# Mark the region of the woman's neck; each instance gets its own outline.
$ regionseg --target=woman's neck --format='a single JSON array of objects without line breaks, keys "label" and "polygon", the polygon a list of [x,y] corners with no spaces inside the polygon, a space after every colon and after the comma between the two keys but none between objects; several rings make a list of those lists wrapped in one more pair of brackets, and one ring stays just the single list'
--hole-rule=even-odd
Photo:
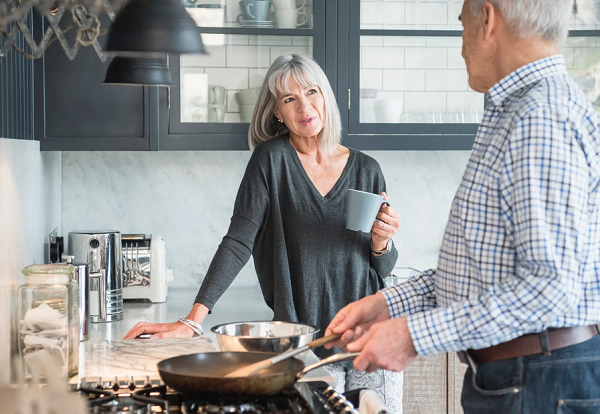
[{"label": "woman's neck", "polygon": [[321,157],[322,153],[319,147],[319,141],[318,136],[308,137],[298,137],[294,135],[290,134],[289,139],[290,143],[295,150],[300,154],[316,158]]}]

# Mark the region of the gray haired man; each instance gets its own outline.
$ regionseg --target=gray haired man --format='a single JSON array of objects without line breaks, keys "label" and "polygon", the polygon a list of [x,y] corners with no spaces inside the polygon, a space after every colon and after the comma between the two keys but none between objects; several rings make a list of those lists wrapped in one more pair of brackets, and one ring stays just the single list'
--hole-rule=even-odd
[{"label": "gray haired man", "polygon": [[465,0],[460,18],[463,24],[463,56],[467,65],[470,87],[487,95],[488,105],[478,131],[469,163],[453,202],[436,270],[429,270],[399,286],[388,288],[341,309],[326,331],[345,334],[334,346],[346,346],[351,351],[362,351],[354,362],[355,368],[369,371],[379,368],[401,371],[417,356],[456,351],[468,364],[461,401],[466,413],[582,413],[600,412],[600,286],[600,119],[590,102],[569,76],[558,47],[566,35],[571,0]]}]

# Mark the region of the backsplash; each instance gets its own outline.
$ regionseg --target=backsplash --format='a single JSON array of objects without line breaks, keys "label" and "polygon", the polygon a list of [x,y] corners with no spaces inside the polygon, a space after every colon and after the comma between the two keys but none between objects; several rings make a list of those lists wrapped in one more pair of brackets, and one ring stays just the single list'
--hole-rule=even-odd
[{"label": "backsplash", "polygon": [[16,336],[11,331],[14,327],[11,317],[14,301],[14,289],[25,281],[20,272],[27,265],[44,263],[46,246],[44,244],[53,228],[61,226],[60,191],[60,162],[61,154],[56,152],[40,152],[38,141],[8,139],[0,138],[0,359],[0,386],[8,383],[9,374],[11,341]]},{"label": "backsplash", "polygon": [[[174,279],[170,287],[198,289],[217,248],[228,228],[238,187],[250,156],[250,151],[193,151],[166,152],[62,152],[62,198],[63,236],[74,230],[114,229],[126,233],[154,233],[164,237],[167,249],[167,266],[173,269]],[[421,269],[434,267],[453,196],[463,174],[469,155],[469,151],[437,152],[413,152],[371,151],[367,153],[379,162],[386,177],[390,202],[399,211],[401,228],[394,240],[400,252],[397,266],[409,266]],[[257,278],[251,261],[233,283],[237,286],[257,285]]]}]

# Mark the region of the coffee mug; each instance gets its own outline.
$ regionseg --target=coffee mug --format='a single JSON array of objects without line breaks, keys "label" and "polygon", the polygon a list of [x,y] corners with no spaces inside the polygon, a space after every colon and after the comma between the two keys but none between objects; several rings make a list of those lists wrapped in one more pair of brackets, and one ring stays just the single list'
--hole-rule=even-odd
[{"label": "coffee mug", "polygon": [[[299,9],[275,9],[275,16],[278,28],[295,28],[299,26],[304,25],[308,21],[308,17],[306,13],[300,12],[299,13]],[[304,21],[299,23],[298,18],[299,14],[304,16]]]},{"label": "coffee mug", "polygon": [[261,87],[252,88],[240,91],[235,94],[235,98],[239,105],[255,105],[259,97],[261,91]]},{"label": "coffee mug", "polygon": [[302,0],[302,5],[298,7],[296,3],[296,0],[271,0],[275,9],[297,9],[295,8],[301,9],[305,6],[306,0]]},{"label": "coffee mug", "polygon": [[208,111],[207,122],[215,122],[220,123],[224,122],[224,119],[226,111],[226,106],[224,105],[211,105],[208,107]]},{"label": "coffee mug", "polygon": [[252,119],[253,113],[255,108],[255,104],[247,105],[249,104],[241,104],[243,105],[239,105],[240,111],[240,118],[241,122],[246,123],[250,123]]},{"label": "coffee mug", "polygon": [[217,85],[208,85],[208,105],[224,105],[225,103],[226,90],[224,87]]},{"label": "coffee mug", "polygon": [[266,21],[271,5],[271,1],[258,0],[252,1],[247,3],[246,7],[246,11],[249,16],[251,20],[260,21]]},{"label": "coffee mug", "polygon": [[361,231],[366,233],[370,233],[384,199],[383,195],[374,194],[348,188],[346,198],[346,228],[355,231]]},{"label": "coffee mug", "polygon": [[396,123],[400,122],[400,117],[402,113],[402,99],[377,99],[373,101],[373,106],[375,117],[376,122],[381,123]]}]

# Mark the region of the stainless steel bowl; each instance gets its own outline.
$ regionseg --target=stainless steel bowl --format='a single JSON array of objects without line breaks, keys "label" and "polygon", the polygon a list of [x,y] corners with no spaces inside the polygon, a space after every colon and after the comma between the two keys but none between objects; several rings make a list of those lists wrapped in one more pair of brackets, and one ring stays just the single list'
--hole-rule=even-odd
[{"label": "stainless steel bowl", "polygon": [[215,333],[221,351],[256,352],[266,352],[281,353],[289,349],[298,347],[304,345],[312,340],[319,329],[311,325],[295,323],[274,321],[253,321],[249,322],[240,322],[217,325],[211,328],[211,331]]}]

